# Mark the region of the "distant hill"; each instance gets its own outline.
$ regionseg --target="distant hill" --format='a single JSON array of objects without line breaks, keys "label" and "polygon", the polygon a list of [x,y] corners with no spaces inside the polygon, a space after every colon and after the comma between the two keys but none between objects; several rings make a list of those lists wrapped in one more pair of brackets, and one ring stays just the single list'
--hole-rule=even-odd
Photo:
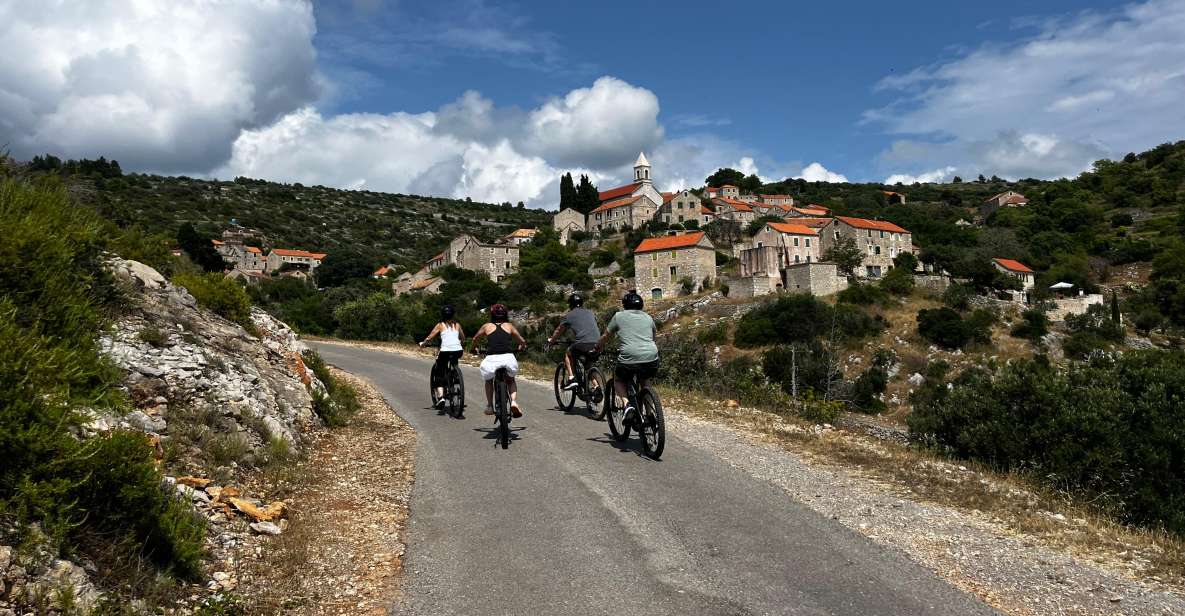
[{"label": "distant hill", "polygon": [[147,233],[174,236],[181,225],[189,221],[204,235],[215,236],[233,221],[263,233],[270,247],[297,248],[331,253],[344,250],[358,251],[377,264],[389,262],[412,267],[431,257],[459,233],[466,232],[488,241],[520,228],[550,225],[550,213],[540,210],[463,200],[278,183],[244,178],[225,181],[137,174],[122,175],[93,170],[88,174],[64,166],[61,170],[73,195],[83,202],[95,205],[103,215],[123,228],[138,225]]}]

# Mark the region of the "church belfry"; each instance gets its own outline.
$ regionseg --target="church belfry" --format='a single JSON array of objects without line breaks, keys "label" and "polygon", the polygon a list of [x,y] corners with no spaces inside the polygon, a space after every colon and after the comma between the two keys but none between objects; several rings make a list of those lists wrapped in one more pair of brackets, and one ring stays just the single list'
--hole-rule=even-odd
[{"label": "church belfry", "polygon": [[650,164],[643,153],[640,152],[637,160],[634,165],[635,177],[635,182],[640,182],[646,184],[651,184],[650,169]]}]

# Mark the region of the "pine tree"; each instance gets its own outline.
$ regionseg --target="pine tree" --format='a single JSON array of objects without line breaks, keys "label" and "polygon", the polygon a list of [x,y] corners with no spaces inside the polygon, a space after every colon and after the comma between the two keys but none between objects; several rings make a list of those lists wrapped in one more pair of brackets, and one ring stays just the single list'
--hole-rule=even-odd
[{"label": "pine tree", "polygon": [[210,239],[199,234],[191,223],[185,223],[179,228],[177,239],[180,248],[199,266],[207,272],[220,272],[225,268],[225,264],[221,256],[214,247]]},{"label": "pine tree", "polygon": [[564,173],[560,179],[560,198],[559,209],[576,208],[578,200],[578,194],[572,178],[571,173]]}]

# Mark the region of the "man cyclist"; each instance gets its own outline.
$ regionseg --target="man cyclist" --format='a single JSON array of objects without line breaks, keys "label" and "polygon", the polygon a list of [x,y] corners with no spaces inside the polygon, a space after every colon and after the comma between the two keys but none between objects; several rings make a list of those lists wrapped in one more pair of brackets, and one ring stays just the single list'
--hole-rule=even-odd
[{"label": "man cyclist", "polygon": [[567,299],[570,309],[547,342],[552,345],[565,331],[571,330],[574,340],[567,348],[564,358],[567,376],[563,389],[568,390],[575,389],[579,386],[575,379],[575,372],[573,368],[573,362],[583,360],[583,357],[592,351],[600,337],[600,333],[596,318],[593,312],[583,307],[584,299],[580,294],[574,293]]},{"label": "man cyclist", "polygon": [[452,305],[448,304],[441,307],[441,321],[437,323],[425,339],[418,344],[423,347],[439,334],[441,340],[439,352],[433,373],[437,380],[433,384],[437,396],[436,408],[443,408],[445,403],[443,381],[447,370],[456,370],[459,359],[463,353],[462,341],[465,337],[462,327],[455,317],[455,310]]},{"label": "man cyclist", "polygon": [[622,302],[623,309],[615,314],[609,322],[604,333],[595,344],[594,351],[599,352],[612,335],[617,334],[620,342],[614,373],[615,408],[622,409],[622,417],[628,417],[634,410],[628,401],[626,384],[633,376],[637,377],[639,387],[645,387],[649,379],[657,373],[659,362],[659,352],[655,341],[656,327],[654,320],[642,310],[644,304],[641,296],[633,290],[624,295]]},{"label": "man cyclist", "polygon": [[508,379],[508,390],[510,398],[510,408],[513,418],[521,417],[522,414],[516,399],[517,389],[515,378],[519,367],[513,351],[525,348],[526,342],[514,325],[508,322],[508,311],[505,305],[498,303],[490,307],[490,322],[483,325],[469,342],[469,353],[480,339],[488,337],[486,355],[479,367],[485,386],[485,393],[487,401],[486,415],[493,415],[493,380],[498,370],[505,367]]}]

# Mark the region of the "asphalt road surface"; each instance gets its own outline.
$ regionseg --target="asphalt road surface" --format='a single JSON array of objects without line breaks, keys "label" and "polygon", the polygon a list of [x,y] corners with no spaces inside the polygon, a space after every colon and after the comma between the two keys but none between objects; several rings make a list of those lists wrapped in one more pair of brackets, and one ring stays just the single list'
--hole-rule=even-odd
[{"label": "asphalt road surface", "polygon": [[525,416],[513,422],[515,438],[506,451],[494,446],[492,418],[483,415],[484,396],[477,370],[465,367],[468,409],[461,421],[428,408],[429,360],[332,344],[314,344],[328,362],[370,380],[418,433],[416,476],[406,541],[404,597],[392,613],[434,615],[518,614],[526,615],[647,614],[985,614],[994,612],[976,598],[957,589],[904,557],[818,514],[774,486],[754,478],[693,445],[694,434],[669,434],[661,462],[640,457],[635,436],[620,446],[609,439],[606,424],[557,410],[550,384],[520,381],[520,399]]}]

